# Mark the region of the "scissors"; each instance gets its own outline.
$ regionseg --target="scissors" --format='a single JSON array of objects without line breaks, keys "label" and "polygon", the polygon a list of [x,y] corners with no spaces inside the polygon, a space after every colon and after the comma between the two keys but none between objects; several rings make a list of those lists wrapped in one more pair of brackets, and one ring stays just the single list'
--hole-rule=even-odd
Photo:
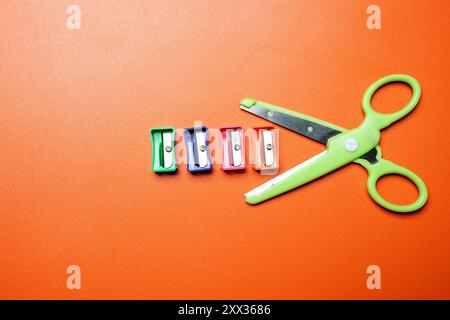
[{"label": "scissors", "polygon": [[[379,143],[381,130],[404,117],[414,109],[420,99],[421,89],[417,80],[410,76],[401,74],[394,74],[383,77],[372,84],[363,95],[362,108],[366,117],[360,126],[352,130],[348,130],[333,124],[296,112],[263,102],[248,98],[241,100],[240,108],[244,110],[323,144],[327,146],[326,150],[270,180],[245,194],[245,201],[250,204],[257,204],[296,188],[325,175],[352,162],[360,164],[368,171],[367,190],[372,199],[383,208],[396,212],[403,213],[416,211],[424,206],[428,197],[428,192],[426,186],[419,176],[407,169],[382,158]],[[402,82],[410,86],[412,90],[412,96],[409,102],[399,111],[389,114],[378,113],[372,108],[371,101],[374,94],[380,87],[393,82]],[[403,176],[415,184],[419,193],[418,198],[412,203],[404,205],[394,204],[384,199],[377,190],[377,182],[381,177],[392,174]]]}]

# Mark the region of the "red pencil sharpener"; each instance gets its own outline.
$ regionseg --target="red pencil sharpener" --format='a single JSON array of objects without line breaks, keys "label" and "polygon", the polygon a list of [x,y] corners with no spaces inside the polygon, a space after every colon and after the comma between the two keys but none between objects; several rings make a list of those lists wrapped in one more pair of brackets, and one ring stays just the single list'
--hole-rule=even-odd
[{"label": "red pencil sharpener", "polygon": [[220,136],[222,144],[222,153],[223,157],[222,161],[222,168],[224,171],[239,170],[243,170],[246,168],[245,159],[245,144],[243,128],[239,126],[220,127]]}]

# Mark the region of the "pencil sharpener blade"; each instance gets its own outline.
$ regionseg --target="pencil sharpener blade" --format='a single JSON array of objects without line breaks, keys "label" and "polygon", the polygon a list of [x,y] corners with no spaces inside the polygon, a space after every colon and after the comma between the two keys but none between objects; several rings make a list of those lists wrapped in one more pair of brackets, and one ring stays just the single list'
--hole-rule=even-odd
[{"label": "pencil sharpener blade", "polygon": [[188,171],[193,173],[198,172],[202,172],[211,171],[212,167],[209,148],[208,141],[208,128],[204,126],[198,126],[200,127],[186,128],[184,130],[184,137],[186,145],[187,155],[187,167]]},{"label": "pencil sharpener blade", "polygon": [[177,170],[177,165],[174,146],[175,140],[175,128],[171,127],[162,127],[158,128],[151,128],[150,133],[152,145],[152,171],[159,173],[164,173],[173,172]]},{"label": "pencil sharpener blade", "polygon": [[252,129],[255,129],[253,154],[254,160],[254,169],[259,171],[266,172],[277,171],[279,167],[279,145],[278,132],[272,127],[257,127]]},{"label": "pencil sharpener blade", "polygon": [[219,129],[222,146],[222,168],[224,171],[239,170],[243,170],[246,168],[245,159],[245,144],[243,128],[239,126],[230,126],[228,127],[223,127]]}]

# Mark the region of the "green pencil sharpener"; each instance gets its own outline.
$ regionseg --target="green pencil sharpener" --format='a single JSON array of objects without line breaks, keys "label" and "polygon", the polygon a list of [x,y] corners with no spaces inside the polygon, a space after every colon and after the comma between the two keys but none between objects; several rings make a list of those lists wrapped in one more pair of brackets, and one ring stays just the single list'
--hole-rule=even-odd
[{"label": "green pencil sharpener", "polygon": [[177,169],[177,165],[176,161],[174,144],[175,140],[175,128],[171,127],[161,127],[159,128],[151,128],[150,133],[152,144],[152,171],[158,173],[164,173],[175,172]]}]

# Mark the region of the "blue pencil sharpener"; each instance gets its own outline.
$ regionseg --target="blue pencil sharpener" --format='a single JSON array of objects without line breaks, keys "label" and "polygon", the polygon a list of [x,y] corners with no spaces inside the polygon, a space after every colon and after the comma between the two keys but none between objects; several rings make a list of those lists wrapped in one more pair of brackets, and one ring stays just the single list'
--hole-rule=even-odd
[{"label": "blue pencil sharpener", "polygon": [[198,126],[200,127],[186,128],[184,130],[184,137],[186,145],[187,153],[187,170],[192,173],[199,172],[204,172],[211,171],[212,167],[209,148],[208,143],[208,128],[204,126]]}]

